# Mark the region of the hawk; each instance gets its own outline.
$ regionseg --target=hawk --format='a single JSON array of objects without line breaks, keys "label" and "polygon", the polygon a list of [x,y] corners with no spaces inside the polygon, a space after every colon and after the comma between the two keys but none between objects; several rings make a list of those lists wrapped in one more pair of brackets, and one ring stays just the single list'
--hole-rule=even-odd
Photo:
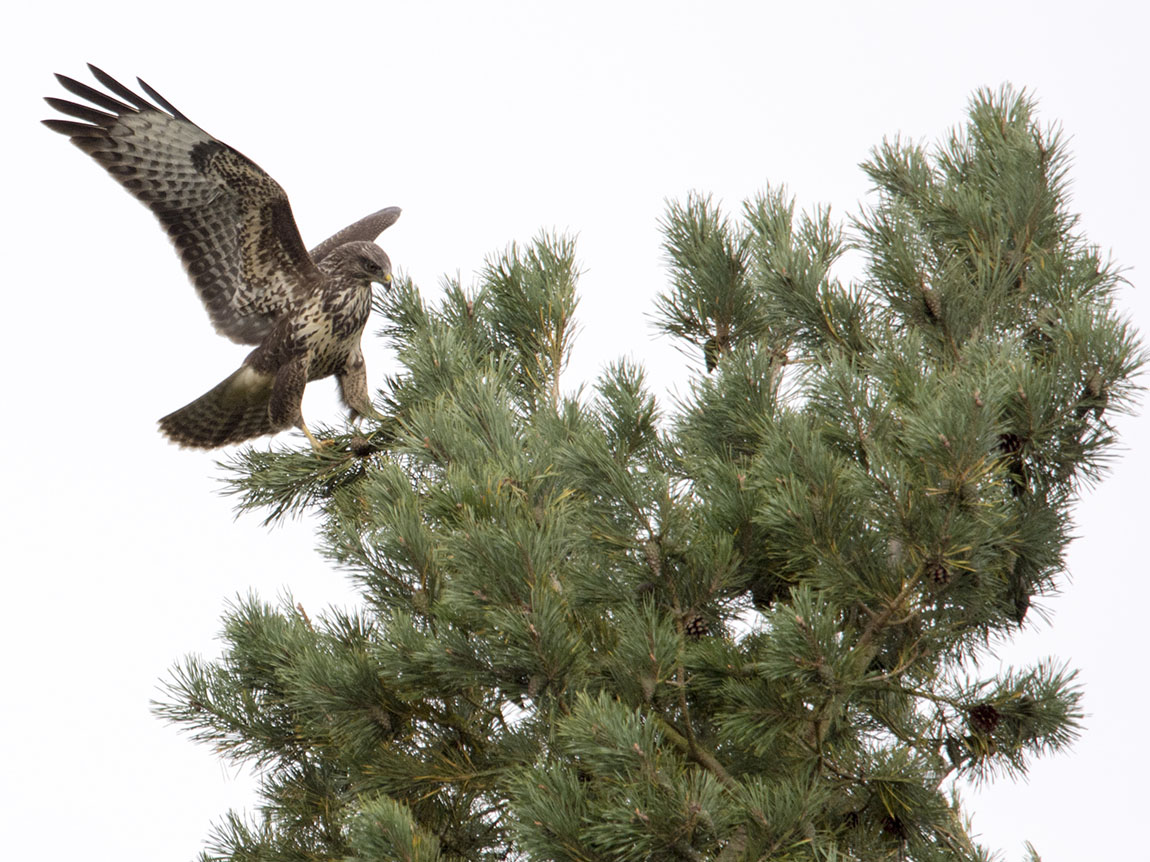
[{"label": "hawk", "polygon": [[342,399],[355,416],[378,416],[371,404],[360,342],[370,312],[372,283],[391,288],[391,260],[373,240],[400,216],[399,207],[384,208],[345,228],[309,252],[303,244],[285,192],[275,180],[244,155],[202,130],[141,79],[138,85],[156,105],[90,64],[90,71],[107,93],[63,75],[55,76],[64,89],[91,104],[48,97],[48,104],[71,119],[43,120],[50,129],[65,135],[154,213],[167,232],[217,332],[236,342],[255,346],[238,370],[198,399],[159,420],[161,431],[179,445],[211,449],[298,426],[315,448],[319,445],[302,418],[301,402],[307,382],[336,375]]}]

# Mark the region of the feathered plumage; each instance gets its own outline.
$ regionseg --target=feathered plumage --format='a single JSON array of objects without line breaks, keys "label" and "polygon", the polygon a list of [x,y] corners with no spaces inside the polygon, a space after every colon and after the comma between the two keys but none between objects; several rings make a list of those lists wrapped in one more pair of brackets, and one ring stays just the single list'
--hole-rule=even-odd
[{"label": "feathered plumage", "polygon": [[238,371],[194,402],[160,420],[161,430],[181,445],[210,448],[297,426],[315,443],[299,412],[305,383],[335,374],[347,405],[358,415],[372,414],[359,340],[370,312],[371,282],[391,285],[390,259],[372,241],[400,216],[397,206],[380,210],[347,227],[308,252],[298,232],[286,194],[277,182],[246,156],[203,131],[144,81],[137,82],[154,104],[92,65],[88,67],[107,93],[60,74],[56,76],[65,90],[91,104],[47,97],[49,105],[71,119],[45,119],[44,125],[66,136],[155,214],[171,239],[218,333],[240,343],[257,345]]}]

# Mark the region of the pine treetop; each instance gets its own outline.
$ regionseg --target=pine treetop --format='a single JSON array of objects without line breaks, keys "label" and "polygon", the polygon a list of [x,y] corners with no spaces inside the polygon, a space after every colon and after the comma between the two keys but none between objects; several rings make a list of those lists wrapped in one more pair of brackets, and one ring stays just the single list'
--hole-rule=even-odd
[{"label": "pine treetop", "polygon": [[[703,194],[669,204],[662,223],[671,286],[656,302],[655,323],[701,361],[682,403],[663,405],[633,361],[612,363],[589,390],[567,395],[559,380],[574,338],[577,268],[573,241],[547,234],[490,258],[471,291],[452,281],[434,304],[404,279],[380,305],[400,367],[379,395],[386,421],[329,435],[334,445],[320,452],[243,450],[230,465],[238,504],[273,519],[306,510],[320,517],[322,550],[360,585],[363,608],[315,615],[246,598],[226,615],[224,659],[179,665],[159,711],[229,758],[262,768],[264,804],[255,823],[231,815],[216,829],[205,859],[540,859],[589,860],[988,859],[966,831],[953,780],[1023,774],[1034,756],[1067,747],[1083,717],[1075,672],[1057,660],[983,677],[976,662],[1025,623],[1033,600],[1057,589],[1075,496],[1101,473],[1115,438],[1109,418],[1130,406],[1143,348],[1113,302],[1122,276],[1078,233],[1067,199],[1067,154],[1059,131],[1039,126],[1031,97],[1008,89],[974,95],[966,124],[936,148],[885,140],[862,167],[876,186],[873,203],[843,226],[824,208],[804,215],[779,187],[749,199],[736,219]],[[845,285],[833,273],[846,252],[866,257],[866,275]]]}]

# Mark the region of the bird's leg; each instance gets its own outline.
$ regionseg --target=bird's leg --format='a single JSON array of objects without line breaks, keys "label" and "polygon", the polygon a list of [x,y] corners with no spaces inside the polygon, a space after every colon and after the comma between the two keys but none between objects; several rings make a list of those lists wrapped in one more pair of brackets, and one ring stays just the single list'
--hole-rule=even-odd
[{"label": "bird's leg", "polygon": [[319,451],[323,446],[308,429],[302,415],[301,405],[307,380],[307,370],[306,361],[302,356],[285,363],[278,369],[269,401],[268,412],[273,425],[281,429],[294,425],[302,430],[314,450]]},{"label": "bird's leg", "polygon": [[331,445],[331,441],[325,441],[321,443],[309,430],[301,415],[298,422],[298,427],[301,429],[315,451],[320,451],[324,445]]},{"label": "bird's leg", "polygon": [[337,376],[342,399],[349,408],[353,419],[359,428],[359,423],[364,417],[379,421],[386,421],[385,417],[376,410],[371,400],[362,353],[358,347],[349,356],[344,368]]},{"label": "bird's leg", "polygon": [[336,445],[334,440],[319,440],[311,433],[303,419],[301,414],[296,425],[305,435],[312,447],[313,451],[318,452]]}]

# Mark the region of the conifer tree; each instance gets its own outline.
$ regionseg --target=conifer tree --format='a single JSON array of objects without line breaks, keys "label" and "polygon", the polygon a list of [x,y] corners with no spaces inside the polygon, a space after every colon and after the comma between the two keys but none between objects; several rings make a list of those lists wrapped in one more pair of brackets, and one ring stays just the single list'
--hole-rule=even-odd
[{"label": "conifer tree", "polygon": [[[225,615],[222,659],[187,659],[174,670],[158,712],[261,776],[261,805],[252,819],[229,813],[210,837],[204,859],[295,860],[980,860],[990,856],[969,837],[954,780],[1020,776],[1035,756],[1066,748],[1083,717],[1074,671],[1056,659],[986,677],[976,662],[1026,622],[1032,601],[1058,586],[1075,497],[1098,476],[1114,438],[1110,418],[1131,405],[1132,376],[1144,358],[1135,334],[1113,305],[1120,272],[1078,233],[1067,200],[1067,153],[1057,131],[1039,126],[1030,97],[1007,88],[974,96],[967,123],[934,149],[886,140],[862,167],[875,185],[871,205],[842,225],[825,208],[801,214],[780,187],[751,198],[733,218],[705,195],[670,203],[662,223],[670,285],[655,305],[655,324],[697,356],[697,369],[680,404],[660,402],[633,361],[610,364],[587,393],[560,384],[572,343],[577,267],[573,241],[549,234],[491,257],[471,290],[450,281],[434,303],[403,279],[379,305],[399,367],[378,398],[384,421],[329,434],[323,451],[243,450],[230,465],[240,507],[276,519],[307,511],[320,518],[323,552],[358,583],[362,606],[308,617],[301,608],[243,598]],[[833,269],[850,248],[867,261],[864,275],[844,285]]]}]

